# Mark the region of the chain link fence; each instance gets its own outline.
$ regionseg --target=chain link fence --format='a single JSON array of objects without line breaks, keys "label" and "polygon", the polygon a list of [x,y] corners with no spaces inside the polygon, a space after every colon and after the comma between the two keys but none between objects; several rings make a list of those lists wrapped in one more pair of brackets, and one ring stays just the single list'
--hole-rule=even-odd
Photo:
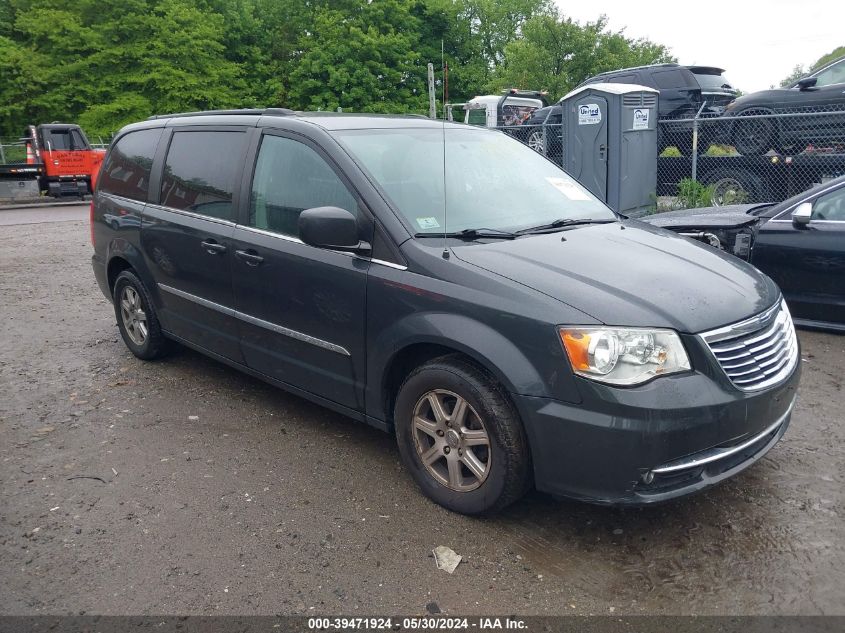
[{"label": "chain link fence", "polygon": [[514,137],[527,145],[532,149],[545,156],[560,166],[564,164],[564,142],[565,136],[564,131],[565,125],[559,121],[554,123],[527,124],[500,127],[504,133]]},{"label": "chain link fence", "polygon": [[845,109],[830,108],[807,110],[785,110],[775,113],[750,108],[737,115],[660,120],[658,124],[658,156],[657,210],[702,206],[773,202],[778,202],[845,173]]},{"label": "chain link fence", "polygon": [[[808,110],[787,110],[776,113],[747,110],[735,116],[706,115],[689,118],[663,119],[658,121],[657,187],[653,212],[695,207],[782,201],[815,185],[845,174],[845,108],[840,104],[838,110],[833,107]],[[502,130],[558,164],[564,165],[566,132],[564,122],[503,126]]]}]

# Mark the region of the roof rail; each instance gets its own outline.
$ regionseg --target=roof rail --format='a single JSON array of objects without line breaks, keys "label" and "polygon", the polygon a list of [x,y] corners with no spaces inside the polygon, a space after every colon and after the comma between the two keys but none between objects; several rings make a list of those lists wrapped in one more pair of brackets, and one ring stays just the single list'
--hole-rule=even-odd
[{"label": "roof rail", "polygon": [[281,116],[288,116],[296,114],[296,111],[285,108],[271,107],[272,108],[252,109],[242,109],[214,110],[193,112],[175,113],[149,116],[147,120],[187,117],[212,116],[225,115],[258,115]]},{"label": "roof rail", "polygon": [[638,66],[623,68],[602,72],[592,76],[591,78],[614,74],[622,72],[662,67],[667,68],[674,68],[681,67],[680,64],[672,62],[668,62],[666,63],[658,63]]}]

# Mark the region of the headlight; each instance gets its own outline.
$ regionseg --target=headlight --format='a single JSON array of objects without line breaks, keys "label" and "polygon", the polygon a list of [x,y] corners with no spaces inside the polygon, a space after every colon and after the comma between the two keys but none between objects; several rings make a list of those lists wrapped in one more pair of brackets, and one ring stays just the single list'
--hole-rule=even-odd
[{"label": "headlight", "polygon": [[688,357],[678,335],[673,330],[629,328],[560,328],[559,333],[573,370],[577,374],[603,383],[628,386],[640,384],[658,376],[687,371],[691,369]]}]

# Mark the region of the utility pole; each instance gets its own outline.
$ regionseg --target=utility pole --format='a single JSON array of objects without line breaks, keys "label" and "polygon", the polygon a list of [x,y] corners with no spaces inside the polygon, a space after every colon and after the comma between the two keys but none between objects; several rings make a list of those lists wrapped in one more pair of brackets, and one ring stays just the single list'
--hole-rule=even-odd
[{"label": "utility pole", "polygon": [[434,67],[432,63],[428,63],[427,67],[428,69],[428,81],[429,103],[429,117],[433,119],[437,119],[435,84],[434,71]]}]

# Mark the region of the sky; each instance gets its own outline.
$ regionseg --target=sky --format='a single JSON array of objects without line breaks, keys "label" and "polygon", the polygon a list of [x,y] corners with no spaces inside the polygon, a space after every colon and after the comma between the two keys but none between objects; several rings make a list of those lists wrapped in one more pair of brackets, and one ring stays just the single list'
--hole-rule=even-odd
[{"label": "sky", "polygon": [[734,86],[747,93],[779,85],[798,63],[808,67],[822,56],[845,43],[845,0],[733,0],[729,2],[649,2],[642,0],[604,0],[597,2],[555,0],[564,14],[579,22],[594,21],[603,13],[608,17],[610,30],[624,30],[626,36],[635,38],[644,37],[668,47],[681,64],[709,65],[727,69],[725,74]]}]

